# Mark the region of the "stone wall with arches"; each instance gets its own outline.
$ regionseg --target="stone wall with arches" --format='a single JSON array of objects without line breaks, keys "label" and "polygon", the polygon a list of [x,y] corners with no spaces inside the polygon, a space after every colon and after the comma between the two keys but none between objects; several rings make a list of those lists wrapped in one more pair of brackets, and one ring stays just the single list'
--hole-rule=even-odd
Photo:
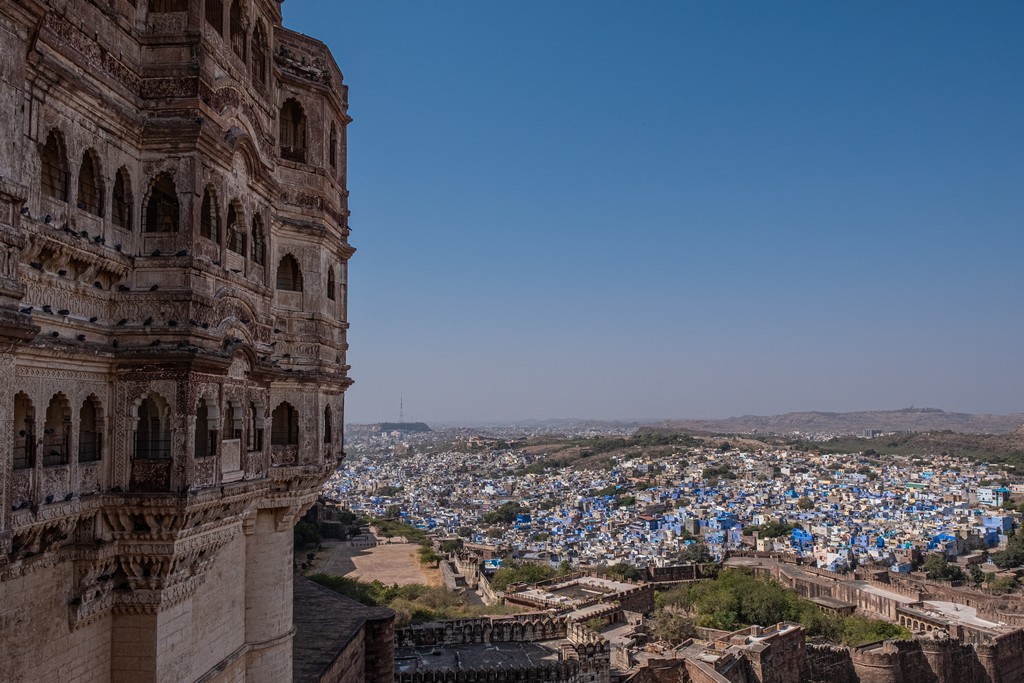
[{"label": "stone wall with arches", "polygon": [[[283,28],[280,3],[272,0],[29,0],[0,4],[0,101],[8,115],[0,119],[0,597],[0,680],[288,680],[291,676],[291,529],[344,454],[344,393],[348,386],[347,260],[352,256],[346,183],[347,90],[341,72],[324,44]],[[277,288],[278,263],[290,253],[304,281],[300,292]],[[291,407],[288,444],[274,444],[273,410],[286,401]],[[44,657],[26,657],[17,648],[45,639]]]}]

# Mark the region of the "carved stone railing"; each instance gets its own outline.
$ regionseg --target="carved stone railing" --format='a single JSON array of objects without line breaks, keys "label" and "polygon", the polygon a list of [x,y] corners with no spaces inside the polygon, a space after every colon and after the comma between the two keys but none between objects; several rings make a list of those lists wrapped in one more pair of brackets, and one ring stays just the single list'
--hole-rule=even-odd
[{"label": "carved stone railing", "polygon": [[223,481],[236,481],[242,479],[244,474],[241,467],[241,456],[240,439],[226,439],[222,441],[221,454],[221,472]]},{"label": "carved stone railing", "polygon": [[13,508],[17,508],[31,502],[33,473],[32,469],[13,470],[11,481],[11,487],[9,500]]},{"label": "carved stone railing", "polygon": [[157,459],[137,459],[132,460],[131,483],[131,490],[139,492],[165,492],[170,490],[170,478],[172,466],[171,458]]},{"label": "carved stone railing", "polygon": [[243,454],[245,477],[247,479],[254,479],[265,475],[264,456],[263,451],[251,451]]},{"label": "carved stone railing", "polygon": [[103,486],[102,477],[102,464],[99,460],[94,462],[85,462],[79,463],[78,470],[79,481],[78,490],[80,495],[89,495],[101,492]]},{"label": "carved stone railing", "polygon": [[275,445],[271,446],[271,462],[272,466],[293,466],[299,464],[299,453],[298,445]]},{"label": "carved stone railing", "polygon": [[191,485],[198,488],[206,486],[212,486],[216,484],[215,457],[200,457],[194,460],[194,467]]},{"label": "carved stone railing", "polygon": [[58,502],[70,496],[72,488],[70,480],[69,467],[66,465],[55,465],[53,466],[44,466],[41,491],[41,496],[46,503]]},{"label": "carved stone railing", "polygon": [[276,290],[275,295],[275,302],[279,307],[292,310],[302,310],[303,293],[299,292],[282,290]]}]

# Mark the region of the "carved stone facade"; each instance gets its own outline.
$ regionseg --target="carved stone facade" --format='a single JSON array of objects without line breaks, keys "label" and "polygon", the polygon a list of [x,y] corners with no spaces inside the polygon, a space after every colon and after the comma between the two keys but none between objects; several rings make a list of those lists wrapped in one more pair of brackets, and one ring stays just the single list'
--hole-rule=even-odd
[{"label": "carved stone facade", "polygon": [[347,266],[350,256],[346,179],[347,87],[324,44],[282,28],[280,0],[11,0],[0,4],[0,311],[0,680],[153,681],[280,681],[292,678],[292,528],[343,456],[344,393],[347,388]]}]

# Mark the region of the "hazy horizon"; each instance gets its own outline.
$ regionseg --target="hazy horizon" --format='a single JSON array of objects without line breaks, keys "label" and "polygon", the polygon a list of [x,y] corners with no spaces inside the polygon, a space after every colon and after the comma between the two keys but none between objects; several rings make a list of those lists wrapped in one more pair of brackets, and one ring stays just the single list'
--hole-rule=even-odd
[{"label": "hazy horizon", "polygon": [[[435,420],[427,420],[408,415],[404,416],[403,423],[412,423],[421,422],[429,425],[454,426],[497,425],[521,425],[529,423],[575,423],[602,422],[627,424],[632,423],[646,424],[667,421],[722,421],[735,418],[752,417],[772,417],[793,414],[817,413],[842,415],[852,413],[877,413],[900,412],[908,409],[921,410],[938,410],[949,414],[990,415],[999,416],[1024,415],[1024,411],[1012,411],[1005,413],[985,413],[947,410],[930,406],[907,406],[902,408],[858,409],[846,411],[837,411],[822,409],[814,409],[787,411],[778,413],[748,413],[729,415],[696,417],[692,416],[596,418],[592,417],[531,417],[523,418],[461,419],[439,418]],[[357,424],[393,423],[399,421],[398,415],[388,418],[384,417],[365,420],[346,419],[346,423]]]},{"label": "hazy horizon", "polygon": [[282,4],[286,25],[326,41],[351,87],[348,143],[354,255],[350,269],[350,362],[356,383],[347,395],[346,422],[396,420],[402,395],[406,420],[505,422],[546,415],[586,415],[595,420],[642,414],[701,419],[815,410],[841,412],[917,404],[957,412],[1004,414],[1024,411],[1020,258],[1024,250],[1024,41],[1021,3],[832,3],[549,2],[339,3],[309,0]]}]

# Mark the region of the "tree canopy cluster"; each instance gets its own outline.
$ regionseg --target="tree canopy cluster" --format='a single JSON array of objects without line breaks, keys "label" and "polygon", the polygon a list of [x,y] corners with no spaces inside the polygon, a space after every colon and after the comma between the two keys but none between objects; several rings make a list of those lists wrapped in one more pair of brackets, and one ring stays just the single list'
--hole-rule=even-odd
[{"label": "tree canopy cluster", "polygon": [[313,581],[360,603],[371,606],[386,606],[396,612],[396,626],[400,627],[437,620],[466,618],[488,614],[508,614],[520,611],[513,606],[496,606],[471,605],[463,595],[447,591],[442,587],[433,587],[420,584],[386,585],[377,580],[366,582],[351,578],[324,574],[316,574],[309,577]]},{"label": "tree canopy cluster", "polygon": [[634,566],[625,562],[619,562],[611,565],[604,565],[592,568],[598,573],[615,578],[626,580],[639,580],[643,578],[643,572]]},{"label": "tree canopy cluster", "polygon": [[321,535],[316,525],[306,520],[300,520],[295,526],[293,530],[295,548],[300,549],[312,544],[320,543],[321,539]]},{"label": "tree canopy cluster", "polygon": [[545,564],[538,564],[526,562],[517,562],[513,561],[507,563],[496,571],[490,582],[493,589],[503,591],[510,585],[518,583],[525,583],[530,584],[550,579],[560,575],[568,574],[572,569],[565,563],[557,569]]},{"label": "tree canopy cluster", "polygon": [[726,465],[716,466],[712,466],[705,468],[702,472],[702,477],[709,482],[715,482],[721,479],[736,479],[737,475]]},{"label": "tree canopy cluster", "polygon": [[789,536],[794,529],[799,528],[799,525],[787,522],[770,521],[764,524],[747,526],[743,528],[744,534],[749,534],[758,533],[759,538],[776,538],[785,536]]},{"label": "tree canopy cluster", "polygon": [[483,524],[492,525],[501,523],[508,524],[514,522],[518,514],[528,513],[529,509],[513,501],[510,501],[503,504],[496,509],[488,512],[483,515],[481,519]]},{"label": "tree canopy cluster", "polygon": [[635,446],[645,447],[672,446],[698,447],[702,445],[701,441],[688,435],[667,432],[649,431],[642,430],[629,437],[595,437],[576,441],[577,444],[590,454],[597,454],[620,450]]},{"label": "tree canopy cluster", "polygon": [[964,571],[958,566],[954,564],[950,564],[946,558],[940,555],[930,555],[924,562],[922,568],[925,572],[928,579],[934,580],[955,581],[963,581],[966,577]]},{"label": "tree canopy cluster", "polygon": [[427,535],[424,531],[394,519],[374,519],[369,522],[378,530],[380,535],[385,537],[404,536],[409,542],[420,543],[427,542]]},{"label": "tree canopy cluster", "polygon": [[733,630],[754,624],[768,626],[785,621],[800,623],[805,627],[809,636],[850,645],[859,645],[888,638],[909,638],[911,634],[907,629],[892,623],[855,616],[845,617],[828,613],[771,578],[757,578],[747,571],[731,569],[721,571],[715,579],[682,586],[656,595],[657,620],[673,624],[672,629],[665,628],[675,634],[685,633],[685,625],[679,622],[680,618],[690,619],[696,626]]},{"label": "tree canopy cluster", "polygon": [[1024,533],[1017,533],[1009,538],[1006,550],[991,554],[991,560],[995,565],[1001,569],[1011,569],[1024,565]]}]

